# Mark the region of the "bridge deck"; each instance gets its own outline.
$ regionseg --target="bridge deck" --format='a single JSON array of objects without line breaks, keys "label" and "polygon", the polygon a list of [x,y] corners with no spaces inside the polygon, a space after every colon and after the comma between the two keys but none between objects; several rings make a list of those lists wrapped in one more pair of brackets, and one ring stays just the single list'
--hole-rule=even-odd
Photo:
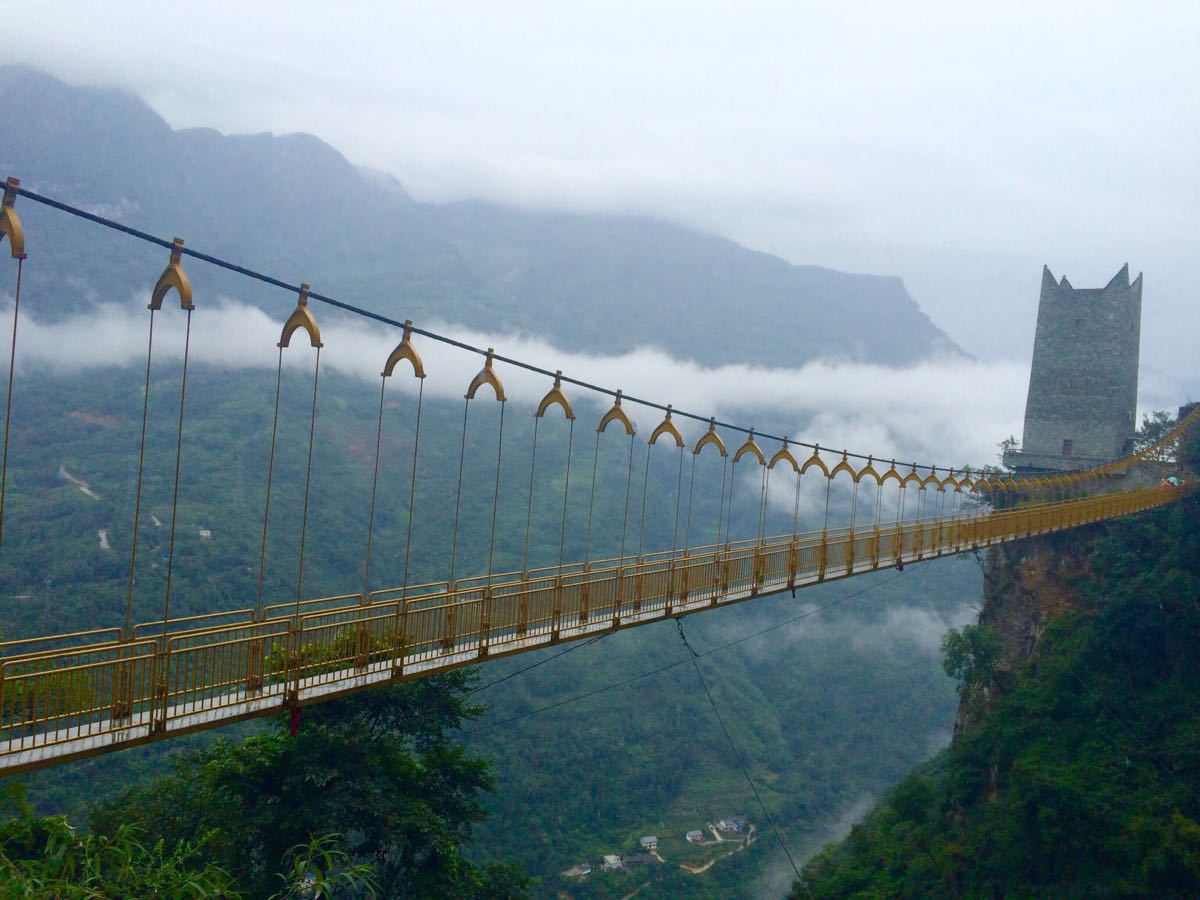
[{"label": "bridge deck", "polygon": [[128,640],[113,639],[113,631],[43,639],[75,645],[27,651],[0,661],[0,773],[9,774],[252,718],[393,682],[747,600],[814,584],[1073,527],[1150,508],[1180,498],[1182,489],[1161,486],[1115,494],[854,532],[847,529],[636,559],[560,573],[469,580],[408,596],[380,590],[364,605],[358,595],[310,602],[299,615],[209,624],[224,613],[169,622],[165,637],[145,638],[140,629]]}]

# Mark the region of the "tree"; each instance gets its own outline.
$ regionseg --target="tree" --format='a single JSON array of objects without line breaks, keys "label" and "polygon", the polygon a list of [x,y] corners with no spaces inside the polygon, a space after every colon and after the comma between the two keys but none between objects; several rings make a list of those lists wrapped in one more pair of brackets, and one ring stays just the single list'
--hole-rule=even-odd
[{"label": "tree", "polygon": [[965,625],[961,631],[952,628],[942,638],[941,645],[944,672],[957,680],[959,695],[966,695],[989,684],[1002,650],[999,634],[991,627],[984,625]]},{"label": "tree", "polygon": [[338,845],[323,844],[320,850],[346,853],[347,865],[369,861],[383,896],[524,896],[529,880],[507,867],[478,867],[463,857],[461,850],[470,840],[472,826],[485,818],[478,794],[494,789],[489,762],[470,756],[454,738],[461,723],[482,710],[466,698],[476,676],[460,670],[306,708],[303,725],[295,738],[289,736],[282,716],[269,734],[257,735],[237,744],[222,740],[179,759],[174,774],[128,792],[93,810],[92,825],[99,833],[114,833],[122,822],[132,822],[175,843],[204,840],[214,859],[257,897],[278,888],[277,868],[318,835],[345,835]]},{"label": "tree", "polygon": [[[1150,414],[1144,415],[1142,424],[1135,435],[1133,441],[1134,451],[1140,451],[1152,445],[1170,432],[1176,425],[1175,417],[1166,411],[1158,410]],[[1170,462],[1175,460],[1174,447],[1169,444],[1153,452],[1148,458],[1154,461],[1163,462]]]}]

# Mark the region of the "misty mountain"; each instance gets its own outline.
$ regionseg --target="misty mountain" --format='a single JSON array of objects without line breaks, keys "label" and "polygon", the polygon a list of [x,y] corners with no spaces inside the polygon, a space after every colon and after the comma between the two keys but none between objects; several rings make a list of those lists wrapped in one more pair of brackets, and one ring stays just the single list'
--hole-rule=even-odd
[{"label": "misty mountain", "polygon": [[[921,311],[898,278],[843,273],[814,266],[798,266],[714,236],[647,218],[524,211],[476,201],[438,205],[415,202],[394,178],[354,166],[331,146],[310,135],[224,135],[210,129],[173,130],[141,100],[117,91],[75,87],[26,68],[0,67],[0,104],[8,114],[0,152],[0,174],[20,177],[23,186],[155,234],[184,236],[189,245],[398,318],[456,322],[499,332],[519,330],[544,336],[564,349],[614,353],[648,343],[711,364],[746,361],[791,366],[819,356],[902,365],[935,354],[962,352]],[[151,286],[164,252],[23,201],[19,207],[27,230],[30,312],[43,317],[63,316],[84,296],[117,301]],[[219,291],[262,306],[283,317],[292,298],[192,262],[188,267],[200,302]],[[77,270],[85,257],[90,284],[58,277],[68,259]]]}]

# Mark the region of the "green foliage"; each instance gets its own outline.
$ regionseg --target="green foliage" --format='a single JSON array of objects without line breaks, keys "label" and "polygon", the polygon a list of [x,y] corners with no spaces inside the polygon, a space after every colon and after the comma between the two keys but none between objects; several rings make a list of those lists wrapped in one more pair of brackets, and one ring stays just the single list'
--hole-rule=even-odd
[{"label": "green foliage", "polygon": [[109,898],[154,896],[192,898],[240,896],[235,883],[227,873],[206,860],[204,841],[175,843],[169,850],[165,840],[145,841],[145,831],[125,823],[109,834],[78,835],[63,816],[34,816],[19,794],[16,798],[17,814],[0,825],[0,892],[5,896],[49,896],[65,898]]},{"label": "green foliage", "polygon": [[311,898],[317,900],[334,897],[340,892],[379,893],[379,886],[372,876],[373,866],[368,863],[352,863],[348,854],[340,848],[339,842],[342,837],[339,833],[314,837],[306,843],[296,845],[287,854],[285,871],[278,876],[285,886],[280,892],[272,896],[272,900],[292,900],[296,898]]},{"label": "green foliage", "polygon": [[[955,697],[936,660],[936,636],[979,590],[978,571],[966,563],[947,561],[920,567],[850,603],[708,659],[720,703],[736,711],[735,738],[751,756],[773,813],[800,845],[822,841],[827,825],[864,794],[879,794],[947,738]],[[505,859],[548,879],[579,861],[619,850],[637,829],[682,833],[715,816],[751,810],[754,802],[713,721],[693,674],[682,666],[644,682],[467,738],[471,755],[494,760],[498,791],[481,797],[492,821],[476,829],[470,860]],[[127,585],[140,401],[137,370],[22,381],[19,419],[39,441],[18,440],[9,470],[21,476],[8,495],[14,526],[5,532],[4,576],[24,600],[0,596],[8,636],[121,622]],[[258,467],[269,449],[273,372],[225,372],[194,364],[189,377],[189,411],[172,608],[184,614],[254,605],[265,484]],[[361,572],[377,401],[355,381],[323,374],[304,595],[342,592],[348,572]],[[501,720],[675,660],[683,653],[671,623],[622,632],[481,694]],[[32,777],[39,811],[56,813],[163,772],[181,749],[206,746],[211,732],[59,767]],[[300,496],[307,431],[307,407],[281,419],[265,589],[271,604],[295,598]],[[133,620],[151,620],[162,606],[162,529],[148,515],[169,521],[174,421],[162,403],[151,419]],[[394,477],[406,466],[412,399],[400,396],[387,411],[372,570],[373,587],[399,584],[403,572],[408,480]],[[707,613],[688,625],[699,646],[713,646],[788,618],[809,604],[824,605],[888,576],[862,576],[852,585],[830,584]],[[431,464],[420,469],[413,562],[415,581],[445,577],[456,474]],[[532,423],[508,417],[496,547],[498,567],[521,567]],[[537,467],[560,481],[537,487],[530,565],[558,560],[566,434],[542,426]],[[616,437],[601,448],[591,549],[596,556],[619,549],[627,468],[626,446]],[[677,469],[667,456],[651,458],[645,547],[670,546]],[[752,881],[770,859],[764,842],[673,888],[694,894]],[[457,458],[462,408],[425,398],[422,458]],[[706,542],[714,537],[722,466],[716,456],[698,462],[691,541]],[[583,553],[573,524],[586,521],[592,448],[575,442],[566,558]],[[462,572],[478,571],[486,559],[488,516],[471,515],[458,550]],[[468,460],[494,460],[495,444],[482,416],[497,412],[485,406],[468,434]],[[494,470],[469,465],[464,498],[490,502]],[[740,490],[732,533],[756,532],[756,502]],[[488,680],[537,660],[524,656],[486,664]],[[57,474],[61,460],[102,497],[95,501]],[[768,532],[791,527],[790,509],[770,510]],[[256,722],[220,731],[235,741],[263,730]],[[302,395],[308,384],[285,373],[284,392]],[[107,527],[113,550],[99,550],[95,530]],[[646,453],[635,454],[633,484],[640,484]],[[199,541],[193,525],[214,528],[213,541]],[[154,381],[155,399],[179,385]],[[309,835],[271,847],[280,854]],[[353,837],[354,830],[331,824],[327,829]],[[355,648],[349,632],[338,652]]]},{"label": "green foliage", "polygon": [[[1200,509],[1194,499],[1098,528],[1089,570],[1078,586],[1078,610],[1049,625],[1037,656],[977,728],[955,742],[948,751],[898,785],[842,844],[827,848],[805,868],[810,887],[817,897],[1088,896],[1195,896],[1200,890],[1200,653],[1194,637],[1200,630]],[[964,632],[948,640],[947,668],[964,681],[978,669],[980,636]],[[807,896],[798,886],[791,896]]]},{"label": "green foliage", "polygon": [[943,655],[943,670],[956,680],[961,697],[985,687],[989,684],[996,665],[1000,658],[1001,650],[1000,634],[988,626],[966,624],[961,631],[952,628],[943,636],[940,647]]},{"label": "green foliage", "polygon": [[[1176,418],[1170,412],[1158,410],[1148,414],[1144,414],[1142,423],[1134,438],[1134,450],[1140,450],[1151,445],[1171,431],[1176,426]],[[1153,458],[1161,460],[1168,458],[1166,454],[1161,452]]]},{"label": "green foliage", "polygon": [[173,844],[204,842],[209,856],[255,896],[264,896],[277,884],[276,865],[287,859],[290,884],[301,871],[333,889],[355,883],[363,889],[368,871],[373,873],[372,888],[387,896],[522,896],[528,880],[506,867],[479,867],[462,856],[462,846],[470,841],[472,827],[485,817],[477,795],[494,787],[489,764],[468,754],[452,737],[459,724],[480,711],[464,698],[473,676],[458,671],[307,708],[299,734],[292,739],[280,720],[272,731],[235,743],[220,741],[176,759],[175,772],[97,805],[90,818],[98,834],[113,834],[130,821]]}]

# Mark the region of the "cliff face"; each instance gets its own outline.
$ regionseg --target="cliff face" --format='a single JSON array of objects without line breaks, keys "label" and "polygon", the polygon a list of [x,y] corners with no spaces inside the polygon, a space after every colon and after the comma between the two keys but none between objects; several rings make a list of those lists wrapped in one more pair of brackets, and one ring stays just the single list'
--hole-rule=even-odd
[{"label": "cliff face", "polygon": [[960,702],[955,724],[955,737],[971,732],[1000,699],[1013,689],[1017,670],[1038,656],[1042,635],[1051,621],[1082,604],[1079,587],[1089,571],[1096,529],[1080,528],[1067,532],[1042,536],[987,549],[983,564],[984,578],[984,601],[978,623],[995,631],[1000,641],[1000,656],[990,683],[984,690],[965,694]]}]

